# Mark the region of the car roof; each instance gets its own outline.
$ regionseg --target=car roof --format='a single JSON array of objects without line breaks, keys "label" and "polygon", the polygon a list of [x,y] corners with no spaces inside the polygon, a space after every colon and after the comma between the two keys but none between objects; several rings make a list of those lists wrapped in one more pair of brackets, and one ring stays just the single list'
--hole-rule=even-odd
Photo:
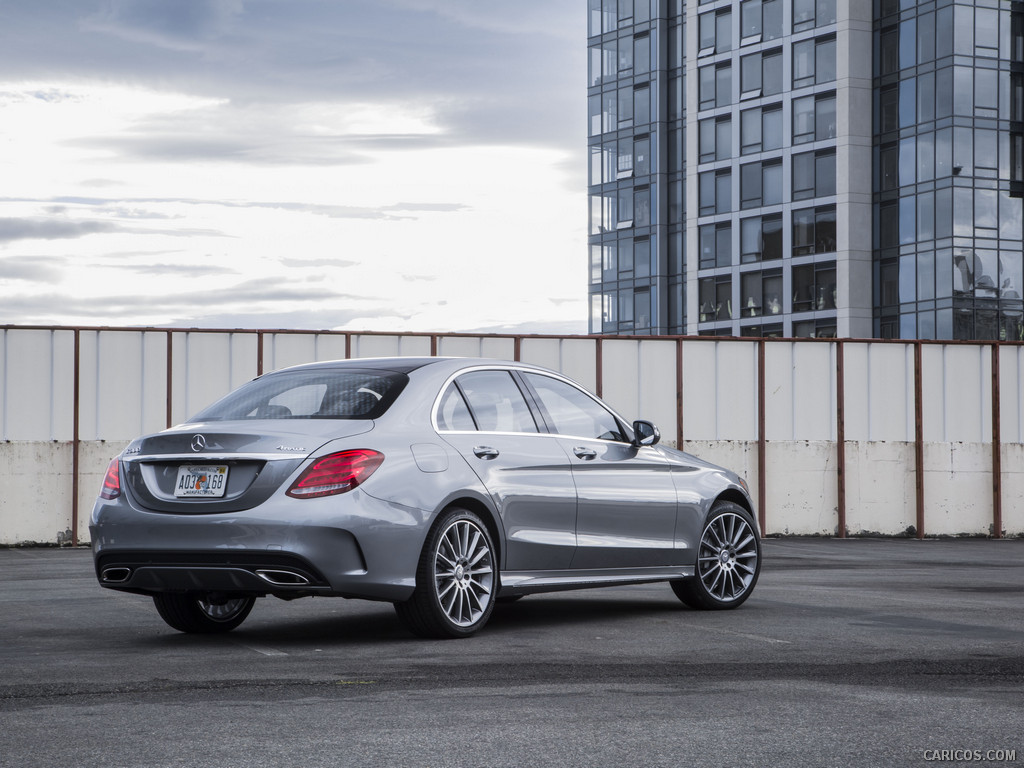
[{"label": "car roof", "polygon": [[534,367],[506,360],[469,357],[381,357],[377,358],[355,358],[302,364],[281,369],[272,373],[278,373],[289,371],[343,369],[375,370],[406,374],[427,366],[443,363],[453,364],[446,367],[455,369],[480,365],[513,366]]},{"label": "car roof", "polygon": [[278,373],[308,370],[345,369],[378,370],[406,374],[412,371],[440,360],[440,358],[414,357],[395,357],[393,358],[359,358],[325,361],[301,364],[280,369],[267,373]]}]

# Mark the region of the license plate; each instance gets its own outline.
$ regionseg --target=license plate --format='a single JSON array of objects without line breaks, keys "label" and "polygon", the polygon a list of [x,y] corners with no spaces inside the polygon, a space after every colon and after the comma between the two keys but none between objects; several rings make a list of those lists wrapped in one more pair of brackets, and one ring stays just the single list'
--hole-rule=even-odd
[{"label": "license plate", "polygon": [[191,498],[195,497],[208,498],[218,498],[225,495],[228,466],[207,466],[187,465],[179,467],[174,495],[179,498]]}]

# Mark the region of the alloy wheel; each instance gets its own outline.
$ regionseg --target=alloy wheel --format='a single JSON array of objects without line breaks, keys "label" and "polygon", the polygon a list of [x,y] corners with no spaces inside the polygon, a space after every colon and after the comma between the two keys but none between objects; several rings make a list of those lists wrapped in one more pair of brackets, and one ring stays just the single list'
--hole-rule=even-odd
[{"label": "alloy wheel", "polygon": [[494,578],[492,553],[486,536],[472,521],[460,518],[447,527],[439,538],[434,555],[434,584],[436,597],[443,612],[452,623],[460,627],[470,627],[483,617],[491,601]]},{"label": "alloy wheel", "polygon": [[708,524],[702,536],[698,559],[698,574],[708,594],[720,601],[731,602],[744,597],[752,586],[757,574],[758,549],[756,534],[746,520],[738,514],[727,512],[716,517]]}]

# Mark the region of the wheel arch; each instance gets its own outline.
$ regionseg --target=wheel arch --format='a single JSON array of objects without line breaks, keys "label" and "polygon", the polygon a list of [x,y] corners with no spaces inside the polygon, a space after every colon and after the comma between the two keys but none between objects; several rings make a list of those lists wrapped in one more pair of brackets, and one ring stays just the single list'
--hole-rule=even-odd
[{"label": "wheel arch", "polygon": [[[737,489],[729,488],[720,493],[716,498],[714,502],[723,501],[727,501],[738,504],[744,509],[756,520],[754,513],[753,506],[747,496]],[[710,506],[714,507],[714,503]]]},{"label": "wheel arch", "polygon": [[441,512],[454,508],[462,508],[479,516],[486,526],[496,552],[495,562],[499,564],[498,573],[500,585],[500,566],[503,556],[503,541],[502,530],[492,509],[480,499],[470,496],[463,496],[451,500],[447,502]]}]

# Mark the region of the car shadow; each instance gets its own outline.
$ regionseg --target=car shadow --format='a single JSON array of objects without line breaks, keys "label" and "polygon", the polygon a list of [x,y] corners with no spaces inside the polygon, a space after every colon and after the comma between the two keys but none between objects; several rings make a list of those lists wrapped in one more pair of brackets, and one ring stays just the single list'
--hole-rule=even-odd
[{"label": "car shadow", "polygon": [[[233,632],[223,635],[189,635],[178,633],[162,633],[142,641],[161,647],[172,646],[214,647],[229,643],[265,647],[282,652],[309,650],[326,647],[335,648],[348,645],[423,643],[403,626],[389,603],[339,602],[340,610],[326,609],[322,616],[311,616],[308,610],[298,617],[258,617],[259,603],[248,621]],[[669,594],[666,598],[578,595],[560,593],[556,595],[534,595],[514,602],[497,604],[487,625],[477,637],[513,636],[517,633],[563,628],[572,625],[592,624],[596,627],[661,615],[689,613],[687,608]]]}]

